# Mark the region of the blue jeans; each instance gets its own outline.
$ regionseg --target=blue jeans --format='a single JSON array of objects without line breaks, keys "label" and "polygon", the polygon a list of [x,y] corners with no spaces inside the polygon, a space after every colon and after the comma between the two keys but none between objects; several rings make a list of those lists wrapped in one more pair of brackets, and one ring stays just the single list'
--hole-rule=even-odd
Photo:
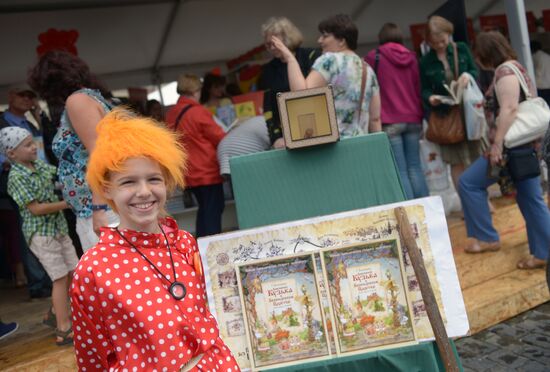
[{"label": "blue jeans", "polygon": [[218,184],[188,188],[195,196],[198,203],[198,208],[196,222],[196,238],[222,233],[222,215],[225,204],[223,188],[223,183]]},{"label": "blue jeans", "polygon": [[421,165],[419,150],[419,143],[422,127],[419,123],[397,123],[383,125],[383,129],[387,134],[389,138],[398,168],[403,186],[407,199],[411,199],[429,196],[429,191]]},{"label": "blue jeans", "polygon": [[[484,242],[494,242],[499,240],[499,234],[494,228],[487,200],[488,195],[487,188],[496,182],[497,178],[488,178],[489,161],[484,157],[480,157],[461,175],[459,182],[459,193],[462,204],[468,237],[472,237]],[[530,253],[537,258],[545,260],[549,257],[550,241],[550,212],[544,200],[539,176],[514,183],[517,191],[516,200],[520,210],[525,219]]]}]

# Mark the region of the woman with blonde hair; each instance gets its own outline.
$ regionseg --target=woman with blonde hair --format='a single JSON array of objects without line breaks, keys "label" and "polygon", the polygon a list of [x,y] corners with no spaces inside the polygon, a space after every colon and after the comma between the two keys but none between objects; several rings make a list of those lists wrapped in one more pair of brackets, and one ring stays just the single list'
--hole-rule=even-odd
[{"label": "woman with blonde hair", "polygon": [[[549,254],[550,242],[550,212],[544,202],[540,179],[539,164],[533,142],[511,148],[504,147],[504,137],[513,124],[517,116],[519,103],[526,99],[526,94],[520,86],[520,75],[527,86],[532,96],[536,96],[536,91],[532,82],[524,67],[516,59],[516,54],[505,37],[497,31],[481,32],[477,37],[475,53],[481,66],[486,69],[495,71],[493,82],[486,94],[486,111],[487,121],[490,125],[489,138],[491,145],[489,152],[484,156],[479,157],[463,174],[460,178],[459,192],[463,206],[467,233],[472,242],[464,249],[468,253],[479,253],[498,250],[500,246],[499,235],[493,225],[489,209],[485,201],[487,197],[487,188],[498,181],[500,185],[512,182],[517,192],[516,199],[526,225],[530,255],[517,263],[518,269],[534,269],[544,267]],[[519,170],[524,174],[520,177],[514,164],[518,164]],[[535,169],[529,174],[525,174],[526,169]]]},{"label": "woman with blonde hair", "polygon": [[[452,107],[442,103],[438,95],[446,96],[448,93],[443,84],[450,84],[453,80],[458,79],[458,84],[464,87],[468,84],[469,78],[463,73],[469,73],[473,78],[477,78],[478,72],[469,48],[464,42],[451,43],[451,37],[454,31],[453,24],[441,16],[431,16],[428,22],[426,33],[426,41],[431,49],[427,54],[423,56],[420,62],[421,90],[423,103],[427,113],[433,112],[442,115],[448,115]],[[481,141],[465,141],[450,145],[441,145],[442,160],[451,165],[451,176],[456,189],[458,186],[458,179],[464,171],[475,159],[481,155],[483,150]],[[458,64],[457,68],[458,76],[454,76],[455,66],[454,49],[454,43],[456,47]]]},{"label": "woman with blonde hair", "polygon": [[264,112],[272,112],[272,118],[267,120],[270,139],[272,145],[276,148],[284,147],[284,141],[282,137],[281,127],[279,113],[276,96],[278,92],[285,92],[290,90],[288,78],[286,61],[283,60],[281,52],[277,49],[272,41],[273,36],[278,37],[282,42],[295,57],[303,74],[307,75],[316,59],[320,54],[319,50],[308,48],[302,48],[303,36],[299,29],[286,17],[271,17],[261,27],[262,34],[267,51],[273,56],[273,59],[262,67],[262,71],[258,84],[258,89],[267,91],[265,103]]}]

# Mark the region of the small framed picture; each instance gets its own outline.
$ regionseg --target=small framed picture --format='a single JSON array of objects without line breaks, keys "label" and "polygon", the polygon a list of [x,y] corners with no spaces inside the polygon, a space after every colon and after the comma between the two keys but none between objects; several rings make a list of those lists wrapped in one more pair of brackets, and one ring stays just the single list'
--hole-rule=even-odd
[{"label": "small framed picture", "polygon": [[287,149],[292,149],[316,145],[336,142],[339,138],[339,133],[334,104],[334,100],[332,91],[332,87],[329,85],[324,87],[281,93],[277,93],[277,98],[280,115],[281,125],[283,132],[285,142]]}]

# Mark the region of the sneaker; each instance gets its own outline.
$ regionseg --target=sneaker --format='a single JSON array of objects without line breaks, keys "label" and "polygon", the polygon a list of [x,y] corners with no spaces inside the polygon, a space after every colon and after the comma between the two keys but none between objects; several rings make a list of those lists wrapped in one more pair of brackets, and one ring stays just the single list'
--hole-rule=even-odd
[{"label": "sneaker", "polygon": [[14,322],[10,323],[6,323],[0,322],[0,340],[8,336],[16,331],[17,331],[18,327],[19,327],[18,323]]}]

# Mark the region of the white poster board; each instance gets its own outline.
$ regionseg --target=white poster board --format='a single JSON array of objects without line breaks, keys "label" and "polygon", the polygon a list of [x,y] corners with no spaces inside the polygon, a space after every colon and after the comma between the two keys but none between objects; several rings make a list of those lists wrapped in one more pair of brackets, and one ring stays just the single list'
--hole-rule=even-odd
[{"label": "white poster board", "polygon": [[[235,264],[253,260],[319,250],[326,247],[336,247],[361,242],[367,242],[387,238],[399,238],[395,216],[393,210],[397,206],[405,207],[427,270],[449,337],[465,336],[470,328],[455,265],[442,201],[438,196],[419,199],[291,222],[272,225],[202,238],[198,242],[204,267],[207,293],[210,310],[218,321],[221,336],[234,354],[242,369],[249,367],[246,351],[246,337],[241,309],[223,307],[230,299],[238,295]],[[414,319],[415,333],[420,341],[433,340],[433,333],[427,317],[412,266],[405,263],[409,294],[415,315]]]}]

